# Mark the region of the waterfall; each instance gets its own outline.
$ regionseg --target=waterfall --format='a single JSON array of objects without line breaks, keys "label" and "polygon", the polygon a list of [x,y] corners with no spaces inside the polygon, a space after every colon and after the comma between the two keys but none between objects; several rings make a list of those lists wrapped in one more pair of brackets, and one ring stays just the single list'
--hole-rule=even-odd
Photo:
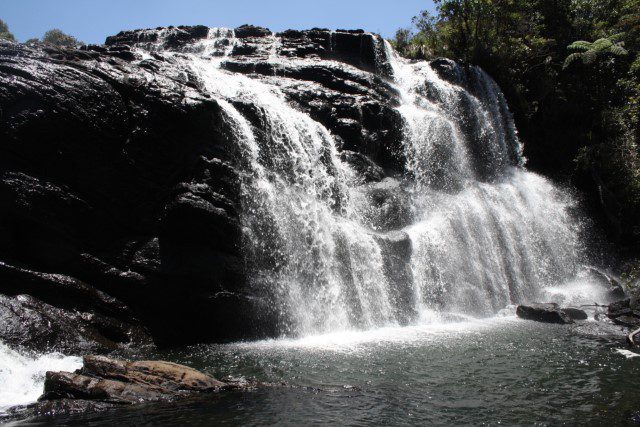
[{"label": "waterfall", "polygon": [[[471,67],[464,76],[462,68],[450,60],[439,62],[452,77],[449,81],[442,79],[429,63],[411,63],[398,57],[387,43],[387,51],[402,98],[401,112],[407,125],[405,147],[409,171],[412,176],[411,203],[416,214],[415,222],[406,229],[412,243],[411,269],[422,312],[434,309],[481,315],[492,314],[506,305],[534,298],[540,290],[567,280],[575,274],[581,259],[581,247],[578,237],[578,225],[568,214],[575,203],[570,196],[542,177],[525,170],[522,148],[504,98],[494,81],[478,67]],[[465,80],[475,94],[455,83]]]},{"label": "waterfall", "polygon": [[[179,57],[221,107],[230,133],[237,144],[238,161],[242,168],[242,217],[246,262],[252,288],[272,302],[284,334],[299,335],[349,329],[364,329],[446,318],[452,314],[488,316],[511,304],[532,299],[544,288],[568,281],[574,275],[582,254],[575,221],[568,214],[574,203],[571,197],[549,181],[525,169],[522,148],[503,96],[494,81],[477,67],[464,68],[448,61],[412,63],[398,57],[388,44],[379,46],[393,74],[391,83],[401,95],[397,109],[404,121],[404,175],[387,177],[379,183],[362,184],[351,166],[341,159],[338,140],[327,128],[290,104],[280,86],[260,78],[225,71],[221,64],[234,46],[233,33],[216,28],[194,48],[182,51]],[[268,60],[277,66],[290,59],[277,57],[278,37],[271,36]],[[403,221],[376,221],[390,211],[402,212]],[[385,199],[385,211],[374,202],[376,197]],[[151,46],[154,51],[162,46],[161,39]]]}]

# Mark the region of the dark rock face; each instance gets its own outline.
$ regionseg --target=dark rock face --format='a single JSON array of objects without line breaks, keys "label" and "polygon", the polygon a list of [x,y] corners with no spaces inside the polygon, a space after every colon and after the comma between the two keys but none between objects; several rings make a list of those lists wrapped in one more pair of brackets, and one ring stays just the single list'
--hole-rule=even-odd
[{"label": "dark rock face", "polygon": [[0,294],[0,312],[1,332],[0,337],[3,341],[29,348],[44,349],[58,349],[63,350],[72,349],[77,352],[83,353],[112,351],[123,345],[147,345],[152,342],[145,330],[135,322],[128,322],[120,320],[94,312],[79,312],[75,310],[65,309],[53,306],[28,295],[21,295],[12,298]]},{"label": "dark rock face", "polygon": [[616,302],[610,304],[607,311],[607,317],[611,319],[614,323],[634,329],[640,328],[640,305],[636,299],[627,298],[623,300]]},{"label": "dark rock face", "polygon": [[[251,338],[274,334],[268,303],[248,289],[242,251],[240,177],[242,173],[236,141],[220,106],[202,87],[202,81],[168,52],[198,52],[200,41],[212,36],[208,27],[193,26],[126,31],[108,38],[104,46],[89,45],[79,49],[61,49],[40,45],[27,46],[0,41],[0,318],[0,339],[9,344],[86,353],[105,352],[122,346],[154,343],[166,345]],[[363,183],[375,183],[402,171],[402,119],[395,109],[398,95],[386,79],[390,72],[376,37],[363,31],[329,30],[286,31],[277,35],[262,27],[243,26],[236,29],[233,50],[222,38],[210,55],[228,54],[222,68],[279,86],[291,103],[324,125],[342,141],[342,158],[353,166]],[[248,103],[241,109],[256,128],[264,127],[259,109]]]},{"label": "dark rock face", "polygon": [[[4,42],[0,47],[0,240],[0,293],[9,296],[29,294],[42,303],[82,315],[64,320],[70,324],[63,331],[83,328],[82,317],[102,315],[108,322],[122,322],[134,328],[145,327],[159,344],[236,338],[253,334],[245,324],[251,313],[245,307],[232,318],[244,327],[215,327],[228,322],[228,312],[219,309],[216,296],[229,290],[238,300],[247,300],[238,292],[243,282],[237,198],[238,182],[233,162],[233,147],[229,147],[218,105],[193,88],[180,69],[168,60],[136,65],[100,52],[27,47]],[[24,301],[4,302],[12,307],[12,319],[50,315],[34,300],[29,300],[27,315]],[[0,335],[7,343],[39,345],[2,323]],[[75,336],[60,340],[62,347],[81,352],[105,350],[77,345]]]},{"label": "dark rock face", "polygon": [[556,304],[554,303],[534,303],[530,305],[519,305],[516,310],[516,313],[518,317],[528,320],[532,320],[546,323],[567,324],[573,323],[573,318]]},{"label": "dark rock face", "polygon": [[235,29],[235,36],[238,38],[261,37],[271,36],[272,32],[269,29],[261,27],[250,25],[245,24]]}]

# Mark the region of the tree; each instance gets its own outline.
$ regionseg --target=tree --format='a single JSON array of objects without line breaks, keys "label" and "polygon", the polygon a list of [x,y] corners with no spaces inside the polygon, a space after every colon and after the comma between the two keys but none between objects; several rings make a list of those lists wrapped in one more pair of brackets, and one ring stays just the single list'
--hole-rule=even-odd
[{"label": "tree", "polygon": [[392,42],[395,49],[399,52],[404,52],[408,46],[411,38],[411,33],[410,29],[400,28],[395,32],[395,38]]},{"label": "tree", "polygon": [[10,32],[7,24],[2,20],[0,20],[0,39],[4,40],[15,41],[15,39],[14,35]]},{"label": "tree", "polygon": [[66,34],[58,29],[53,29],[46,32],[43,37],[42,40],[43,43],[50,44],[63,47],[75,47],[82,43],[74,37]]}]

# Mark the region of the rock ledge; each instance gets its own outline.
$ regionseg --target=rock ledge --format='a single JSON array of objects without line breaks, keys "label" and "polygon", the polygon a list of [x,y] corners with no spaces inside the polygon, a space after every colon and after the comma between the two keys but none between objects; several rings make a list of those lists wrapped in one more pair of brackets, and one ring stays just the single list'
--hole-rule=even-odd
[{"label": "rock ledge", "polygon": [[565,324],[574,323],[574,320],[583,320],[587,319],[587,314],[582,310],[574,308],[561,308],[555,303],[533,303],[529,305],[519,305],[516,310],[517,316],[524,319],[548,323]]},{"label": "rock ledge", "polygon": [[247,390],[268,385],[260,382],[232,379],[218,380],[207,374],[186,366],[164,361],[124,361],[101,356],[84,356],[83,367],[75,372],[47,372],[43,393],[38,402],[25,408],[15,408],[11,412],[22,417],[25,411],[33,416],[56,415],[109,409],[117,406],[155,402],[164,402],[201,394],[235,390]]}]

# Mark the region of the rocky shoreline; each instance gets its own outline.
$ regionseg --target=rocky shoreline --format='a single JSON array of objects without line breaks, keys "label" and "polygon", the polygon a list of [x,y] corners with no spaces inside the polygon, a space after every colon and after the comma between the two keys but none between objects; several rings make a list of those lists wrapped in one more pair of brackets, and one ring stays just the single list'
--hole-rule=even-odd
[{"label": "rocky shoreline", "polygon": [[[594,304],[593,306],[596,310],[593,316],[595,320],[611,322],[628,330],[627,343],[632,347],[640,345],[640,341],[636,338],[640,335],[640,302],[637,297],[635,292],[631,292],[631,296],[627,298],[617,300],[607,305],[601,304]],[[569,307],[562,307],[556,303],[533,303],[524,305],[518,305],[516,309],[516,315],[523,319],[547,323],[564,324],[571,324],[577,321],[587,320],[588,316],[587,312],[581,308]]]},{"label": "rocky shoreline", "polygon": [[35,404],[10,409],[5,416],[6,419],[67,415],[76,413],[101,411],[129,405],[174,401],[207,394],[237,391],[246,391],[275,385],[252,380],[229,378],[217,379],[207,374],[183,365],[159,360],[131,361],[120,360],[98,355],[83,357],[83,367],[73,372],[47,372],[42,395]]}]

